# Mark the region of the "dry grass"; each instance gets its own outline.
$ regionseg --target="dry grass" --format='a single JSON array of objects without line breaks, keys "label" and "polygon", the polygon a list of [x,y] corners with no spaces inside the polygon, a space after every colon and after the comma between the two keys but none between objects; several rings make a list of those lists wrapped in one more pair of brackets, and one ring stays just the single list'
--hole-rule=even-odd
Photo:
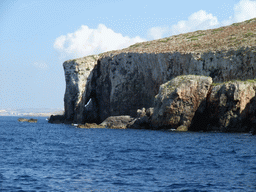
[{"label": "dry grass", "polygon": [[195,52],[199,52],[220,51],[233,49],[236,50],[242,47],[256,47],[256,18],[239,23],[235,23],[229,26],[222,27],[214,29],[206,30],[201,30],[193,32],[178,35],[156,40],[134,44],[127,48],[120,50],[112,51],[101,54],[104,55],[115,54],[132,52],[141,53],[149,53],[172,52],[179,52],[184,53]]}]

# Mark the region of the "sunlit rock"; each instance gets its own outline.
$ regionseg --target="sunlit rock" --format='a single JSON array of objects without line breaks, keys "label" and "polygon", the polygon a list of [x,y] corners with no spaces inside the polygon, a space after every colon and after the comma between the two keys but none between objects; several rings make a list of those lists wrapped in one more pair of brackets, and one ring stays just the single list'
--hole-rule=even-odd
[{"label": "sunlit rock", "polygon": [[[154,111],[151,122],[155,127],[168,129],[173,128],[185,131],[190,125],[196,111],[201,110],[203,111],[206,105],[206,97],[212,83],[212,78],[203,76],[187,75],[189,76],[181,76],[177,77],[170,81],[160,86],[159,92],[155,99]],[[200,109],[198,109],[200,105]]]}]

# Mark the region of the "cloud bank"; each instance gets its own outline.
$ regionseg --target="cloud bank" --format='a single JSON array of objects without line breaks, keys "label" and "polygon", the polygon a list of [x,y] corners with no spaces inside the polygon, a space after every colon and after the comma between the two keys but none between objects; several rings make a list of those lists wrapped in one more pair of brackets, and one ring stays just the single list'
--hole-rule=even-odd
[{"label": "cloud bank", "polygon": [[121,33],[116,33],[111,29],[102,24],[99,24],[97,29],[90,29],[87,25],[82,25],[80,29],[79,29],[73,33],[70,33],[66,35],[63,35],[57,38],[54,43],[54,48],[64,53],[77,56],[77,57],[100,53],[103,52],[120,49],[127,47],[138,42],[142,42],[146,40],[139,37],[131,38],[127,36],[124,37]]},{"label": "cloud bank", "polygon": [[256,1],[250,0],[241,0],[240,2],[235,5],[233,9],[234,11],[233,16],[232,16],[227,20],[225,20],[220,22],[217,17],[212,15],[211,13],[207,13],[206,11],[202,10],[199,11],[194,13],[188,17],[188,20],[184,20],[180,21],[176,24],[169,27],[154,27],[148,30],[148,38],[151,39],[157,39],[165,37],[182,33],[190,32],[198,30],[202,30],[214,28],[226,25],[229,25],[236,22],[240,22],[256,17]]},{"label": "cloud bank", "polygon": [[[137,36],[133,38],[114,32],[112,29],[108,28],[103,24],[99,24],[97,29],[92,29],[85,25],[83,25],[76,31],[67,35],[63,35],[57,38],[54,43],[54,48],[62,53],[62,57],[70,56],[75,57],[80,57],[88,55],[96,54],[108,51],[120,49],[125,48],[129,46],[138,42],[142,42],[147,40]],[[190,15],[187,20],[180,21],[176,24],[169,27],[161,27],[157,26],[149,29],[147,34],[148,40],[157,39],[165,37],[182,33],[190,32],[198,30],[202,30],[209,29],[232,24],[230,23],[239,22],[250,19],[256,17],[256,1],[250,0],[242,0],[234,6],[234,12],[232,16],[230,16],[228,20],[219,21],[217,17],[203,10],[200,10]],[[43,68],[43,65],[36,64],[39,67]]]}]

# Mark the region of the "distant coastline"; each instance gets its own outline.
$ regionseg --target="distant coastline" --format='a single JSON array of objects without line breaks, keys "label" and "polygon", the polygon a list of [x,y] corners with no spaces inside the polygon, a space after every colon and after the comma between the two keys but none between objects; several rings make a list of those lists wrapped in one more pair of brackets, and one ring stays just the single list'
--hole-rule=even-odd
[{"label": "distant coastline", "polygon": [[63,109],[59,109],[43,108],[42,109],[38,108],[36,109],[0,109],[0,116],[26,116],[43,117],[50,117],[52,114],[57,115],[61,115],[65,112],[64,111]]}]

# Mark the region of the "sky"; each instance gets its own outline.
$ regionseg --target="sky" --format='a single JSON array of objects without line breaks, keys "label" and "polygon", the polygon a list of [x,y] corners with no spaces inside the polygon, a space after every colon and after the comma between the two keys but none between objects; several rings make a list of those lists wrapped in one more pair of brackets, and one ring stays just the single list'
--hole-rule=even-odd
[{"label": "sky", "polygon": [[0,0],[0,109],[47,108],[56,108],[63,109],[64,104],[65,80],[63,67],[62,65],[65,60],[77,58],[112,50],[121,49],[138,42],[147,41],[166,37],[182,33],[214,28],[250,19],[256,17],[256,0],[216,0],[212,1],[198,0],[189,1],[181,0],[177,1],[165,0],[152,1],[144,0]]}]

